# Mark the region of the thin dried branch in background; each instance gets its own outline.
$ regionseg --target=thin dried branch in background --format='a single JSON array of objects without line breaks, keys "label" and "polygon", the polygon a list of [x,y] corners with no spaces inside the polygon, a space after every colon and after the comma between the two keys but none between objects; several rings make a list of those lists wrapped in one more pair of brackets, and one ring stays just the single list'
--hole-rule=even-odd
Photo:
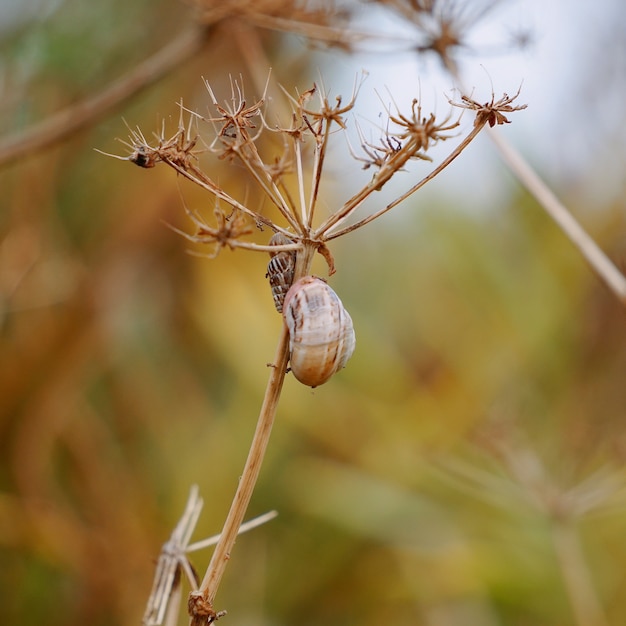
[{"label": "thin dried branch in background", "polygon": [[[26,130],[20,130],[12,136],[3,138],[0,142],[0,166],[4,165],[51,146],[83,128],[93,123],[129,98],[152,84],[174,69],[178,68],[183,61],[200,52],[207,40],[208,29],[195,27],[185,32],[145,61],[133,68],[126,74],[97,94],[68,107]],[[141,160],[141,155],[136,156]]]},{"label": "thin dried branch in background", "polygon": [[306,37],[310,41],[348,51],[354,51],[361,43],[384,42],[390,45],[397,45],[398,38],[381,33],[359,31],[349,27],[351,12],[359,10],[358,4],[340,8],[335,2],[313,3],[305,3],[294,0],[264,0],[253,2],[246,0],[185,0],[196,9],[197,20],[201,23],[213,23],[227,19],[235,19],[249,26],[264,29]]},{"label": "thin dried branch in background", "polygon": [[[176,623],[178,606],[180,602],[180,594],[181,574],[184,573],[192,590],[196,590],[199,583],[198,575],[187,557],[188,553],[216,545],[221,535],[216,535],[192,544],[189,543],[204,503],[199,495],[198,487],[194,485],[190,491],[185,510],[169,539],[163,546],[157,564],[152,588],[143,618],[143,626],[159,626],[164,623],[166,616],[172,615],[172,619],[165,620],[165,624]],[[278,515],[274,510],[242,524],[239,529],[239,533],[247,532],[273,519]],[[216,618],[223,614],[217,613]]]},{"label": "thin dried branch in background", "polygon": [[433,53],[439,58],[446,69],[454,74],[458,73],[458,64],[455,57],[459,51],[468,48],[466,41],[471,29],[499,4],[501,0],[487,0],[483,2],[461,2],[457,0],[377,0],[377,3],[389,8],[415,27],[415,40],[411,48],[419,54]]},{"label": "thin dried branch in background", "polygon": [[509,441],[510,437],[499,431],[493,432],[482,440],[504,463],[513,479],[520,485],[528,498],[545,516],[549,523],[555,550],[576,623],[580,626],[608,626],[608,621],[594,585],[588,562],[582,546],[577,524],[582,516],[601,506],[614,494],[618,487],[623,487],[623,479],[617,480],[614,472],[601,471],[570,489],[561,488],[549,475],[545,465],[532,448],[519,440]]},{"label": "thin dried branch in background", "polygon": [[598,277],[623,306],[626,307],[626,278],[623,274],[586,231],[581,226],[571,213],[530,165],[526,161],[519,152],[497,133],[489,133],[490,138],[498,150],[502,158],[519,181],[531,194],[577,249]]}]

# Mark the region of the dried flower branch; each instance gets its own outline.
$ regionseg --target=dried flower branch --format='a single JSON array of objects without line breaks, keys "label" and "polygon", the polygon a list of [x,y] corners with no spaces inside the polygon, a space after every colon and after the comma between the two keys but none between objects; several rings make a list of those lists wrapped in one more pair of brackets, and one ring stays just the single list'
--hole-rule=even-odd
[{"label": "dried flower branch", "polygon": [[499,1],[495,0],[484,3],[465,3],[455,0],[378,0],[378,4],[384,5],[401,16],[405,21],[414,25],[416,31],[415,40],[412,49],[420,54],[433,53],[437,55],[446,69],[455,74],[459,71],[455,55],[459,49],[467,48],[467,37],[472,27],[487,15]]},{"label": "dried flower branch", "polygon": [[[189,545],[189,542],[198,520],[203,504],[198,492],[198,488],[195,484],[191,489],[184,512],[168,540],[163,546],[157,564],[152,588],[143,618],[143,626],[159,626],[164,623],[166,613],[175,617],[180,599],[180,583],[181,573],[184,573],[191,588],[197,589],[199,582],[197,574],[186,554],[215,545],[221,536],[216,535]],[[271,511],[240,525],[239,534],[253,529],[277,517],[276,511]],[[177,623],[173,618],[165,623]]]},{"label": "dried flower branch", "polygon": [[611,513],[618,507],[622,510],[626,502],[626,478],[622,468],[606,463],[582,477],[562,483],[553,473],[534,447],[522,434],[515,420],[499,418],[491,421],[477,432],[472,452],[487,453],[489,466],[483,468],[473,460],[469,462],[457,457],[439,457],[434,468],[440,477],[471,496],[504,510],[515,511],[516,518],[521,507],[532,512],[542,520],[541,527],[546,530],[553,544],[556,558],[572,610],[572,622],[580,626],[596,625],[605,626],[609,623],[601,598],[596,590],[579,530],[581,521],[592,516]]},{"label": "dried flower branch", "polygon": [[484,440],[492,451],[503,461],[513,479],[519,484],[527,498],[545,517],[548,522],[554,547],[576,623],[580,626],[594,625],[607,626],[608,620],[594,586],[577,527],[578,519],[601,505],[623,485],[622,473],[605,472],[606,468],[570,489],[562,489],[549,474],[543,462],[533,449],[518,438],[511,442],[503,432],[498,432],[493,436]]},{"label": "dried flower branch", "polygon": [[350,51],[357,49],[361,44],[382,43],[397,47],[398,38],[384,33],[359,31],[349,26],[351,13],[363,7],[344,8],[333,2],[315,3],[304,3],[293,0],[272,0],[252,2],[242,2],[238,0],[186,0],[196,8],[198,21],[202,23],[213,23],[227,19],[235,19],[252,27],[287,33],[305,37],[309,40]]}]

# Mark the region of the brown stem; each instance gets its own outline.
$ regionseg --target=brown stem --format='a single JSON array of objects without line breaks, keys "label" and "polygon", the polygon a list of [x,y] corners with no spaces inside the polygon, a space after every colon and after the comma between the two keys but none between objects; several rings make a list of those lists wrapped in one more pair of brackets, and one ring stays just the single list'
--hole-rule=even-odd
[{"label": "brown stem", "polygon": [[[289,341],[287,329],[283,327],[277,348],[275,359],[272,365],[265,396],[247,459],[234,497],[220,537],[205,575],[197,592],[212,606],[234,544],[258,478],[263,459],[269,440],[289,358]],[[192,614],[192,624],[201,624]]]},{"label": "brown stem", "polygon": [[169,71],[179,66],[181,62],[197,53],[205,42],[207,29],[197,27],[184,32],[167,45],[96,95],[79,102],[49,117],[28,129],[16,133],[0,141],[0,166],[16,160],[30,153],[44,149],[65,138],[91,123],[125,100],[158,80]]},{"label": "brown stem", "polygon": [[[252,442],[244,468],[220,537],[204,577],[197,591],[192,592],[189,597],[189,610],[191,617],[191,626],[205,626],[208,618],[216,619],[218,615],[213,608],[216,595],[238,533],[257,481],[268,444],[289,360],[289,337],[286,325],[283,325],[274,360]],[[294,281],[309,272],[315,249],[312,245],[307,245],[298,254]]]},{"label": "brown stem", "polygon": [[325,159],[328,142],[331,130],[331,125],[329,120],[325,120],[323,134],[319,137],[315,136],[316,142],[316,146],[313,170],[313,178],[308,209],[307,231],[311,229],[318,196]]},{"label": "brown stem", "polygon": [[617,268],[603,251],[581,226],[551,190],[515,149],[498,133],[490,132],[488,134],[511,171],[544,209],[578,250],[596,274],[625,307],[626,305],[626,278]]}]

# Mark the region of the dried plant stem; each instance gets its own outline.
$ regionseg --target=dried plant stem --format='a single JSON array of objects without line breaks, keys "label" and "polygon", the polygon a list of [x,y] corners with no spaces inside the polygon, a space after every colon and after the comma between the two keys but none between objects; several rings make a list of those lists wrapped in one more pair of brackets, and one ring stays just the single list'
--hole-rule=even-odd
[{"label": "dried plant stem", "polygon": [[[257,481],[268,444],[289,360],[289,336],[287,327],[283,325],[256,428],[245,465],[225,523],[205,575],[197,591],[190,593],[189,610],[191,617],[191,626],[200,626],[207,623],[206,603],[212,612],[215,598]],[[315,248],[307,245],[298,256],[295,274],[295,280],[309,272]]]},{"label": "dried plant stem", "polygon": [[196,54],[206,42],[207,28],[195,28],[184,32],[166,46],[131,70],[126,74],[95,95],[79,102],[49,117],[28,129],[22,130],[0,141],[0,166],[16,160],[26,155],[48,147],[86,126],[105,114],[111,109],[163,77],[167,72],[180,66],[183,61]]},{"label": "dried plant stem", "polygon": [[328,143],[331,131],[331,124],[325,124],[323,130],[323,134],[316,137],[316,143],[315,156],[313,164],[313,183],[310,194],[309,202],[307,228],[311,229],[318,196]]},{"label": "dried plant stem", "polygon": [[273,222],[268,218],[252,211],[247,207],[226,193],[198,168],[188,164],[188,169],[174,162],[168,162],[169,165],[185,178],[189,180],[208,191],[218,199],[223,201],[233,208],[237,209],[244,213],[256,221],[262,223],[288,235],[288,231],[275,226]]},{"label": "dried plant stem", "polygon": [[[284,379],[289,356],[289,338],[286,328],[283,328],[278,345],[253,439],[241,477],[220,537],[205,575],[197,592],[212,606],[238,533],[257,481],[269,440]],[[192,624],[197,623],[192,619]]]},{"label": "dried plant stem", "polygon": [[255,150],[255,159],[251,159],[240,153],[240,161],[246,168],[257,182],[266,195],[273,203],[280,212],[284,218],[288,221],[292,228],[297,229],[299,225],[296,218],[293,217],[287,208],[289,206],[283,197],[281,191],[276,184],[267,174],[267,172],[263,172],[263,176],[253,164],[261,164],[262,162]]},{"label": "dried plant stem", "polygon": [[598,598],[587,566],[578,534],[571,521],[553,521],[552,528],[552,534],[557,556],[576,623],[580,626],[607,626],[608,622]]},{"label": "dried plant stem", "polygon": [[517,151],[498,132],[490,132],[489,136],[496,146],[502,157],[513,173],[553,219],[582,255],[597,275],[614,294],[622,304],[626,307],[626,279],[591,237],[586,232],[567,209]]}]

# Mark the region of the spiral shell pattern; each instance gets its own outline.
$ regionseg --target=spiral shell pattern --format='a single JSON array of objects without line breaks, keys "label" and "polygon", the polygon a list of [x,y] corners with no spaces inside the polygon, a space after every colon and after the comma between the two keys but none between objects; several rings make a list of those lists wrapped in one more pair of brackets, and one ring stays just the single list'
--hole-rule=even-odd
[{"label": "spiral shell pattern", "polygon": [[[296,259],[296,251],[279,251],[274,253],[270,253],[271,258],[268,264],[266,276],[269,280],[275,307],[280,314],[283,309],[283,303],[286,295],[293,282]],[[284,245],[293,243],[293,241],[281,233],[275,233],[270,240],[269,245]]]},{"label": "spiral shell pattern", "polygon": [[356,341],[351,318],[337,295],[327,283],[317,277],[307,276],[294,283],[285,296],[283,307],[283,316],[289,332],[290,342],[290,368],[296,379],[305,385],[316,387],[326,382],[338,371],[344,367],[354,351]]}]

